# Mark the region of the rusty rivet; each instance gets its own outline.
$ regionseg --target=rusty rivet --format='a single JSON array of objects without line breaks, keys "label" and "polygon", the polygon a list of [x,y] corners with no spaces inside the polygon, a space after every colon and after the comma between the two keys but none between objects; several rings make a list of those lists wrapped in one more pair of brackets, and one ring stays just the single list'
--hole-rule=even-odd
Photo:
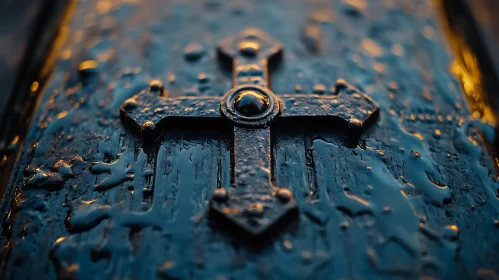
[{"label": "rusty rivet", "polygon": [[344,89],[348,87],[348,84],[345,79],[340,78],[336,80],[335,91],[336,94],[338,94],[340,90]]},{"label": "rusty rivet", "polygon": [[292,199],[293,195],[291,191],[289,189],[285,188],[281,188],[277,191],[276,195],[281,201],[286,202]]},{"label": "rusty rivet", "polygon": [[348,128],[356,131],[360,131],[362,128],[362,122],[360,120],[353,118],[348,121]]},{"label": "rusty rivet", "polygon": [[164,95],[164,86],[162,82],[162,81],[156,79],[151,81],[150,80],[149,86],[149,90],[152,92],[158,92],[159,95],[162,96]]},{"label": "rusty rivet", "polygon": [[212,199],[218,202],[224,202],[228,200],[229,196],[228,197],[228,192],[226,189],[222,188],[218,188],[213,192]]},{"label": "rusty rivet", "polygon": [[138,102],[133,98],[130,98],[126,100],[124,104],[126,109],[134,109],[138,106]]},{"label": "rusty rivet", "polygon": [[151,121],[147,121],[142,124],[141,129],[144,132],[152,132],[155,128],[155,124]]}]

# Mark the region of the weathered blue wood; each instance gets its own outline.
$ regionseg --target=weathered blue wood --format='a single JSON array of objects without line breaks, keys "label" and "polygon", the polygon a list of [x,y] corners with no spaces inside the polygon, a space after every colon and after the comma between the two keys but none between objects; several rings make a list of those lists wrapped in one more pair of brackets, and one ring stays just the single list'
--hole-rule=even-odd
[{"label": "weathered blue wood", "polygon": [[[146,1],[143,5],[132,1],[109,5],[90,1],[79,1],[64,54],[45,90],[28,137],[15,168],[10,187],[14,195],[8,197],[10,207],[2,220],[2,257],[0,263],[1,279],[79,278],[96,279],[169,279],[258,278],[275,279],[390,279],[431,277],[439,279],[471,279],[498,273],[499,254],[494,244],[499,243],[497,184],[494,167],[479,133],[489,136],[490,128],[473,118],[458,80],[448,71],[453,61],[431,1],[275,1],[254,2]],[[206,124],[172,128],[146,146],[139,136],[122,123],[118,109],[128,99],[146,89],[151,79],[161,79],[169,98],[205,96],[220,98],[233,84],[231,72],[222,67],[216,49],[220,41],[253,25],[279,40],[284,48],[281,61],[269,75],[270,89],[276,94],[321,94],[332,97],[338,79],[343,78],[379,104],[379,119],[354,142],[344,133],[344,125],[333,129],[327,121],[272,121],[273,185],[289,187],[300,210],[298,221],[257,248],[236,235],[224,232],[205,215],[213,193],[218,187],[228,189],[233,184],[231,150],[233,130]],[[78,72],[78,66],[85,60],[96,60],[98,65],[92,64]]]}]

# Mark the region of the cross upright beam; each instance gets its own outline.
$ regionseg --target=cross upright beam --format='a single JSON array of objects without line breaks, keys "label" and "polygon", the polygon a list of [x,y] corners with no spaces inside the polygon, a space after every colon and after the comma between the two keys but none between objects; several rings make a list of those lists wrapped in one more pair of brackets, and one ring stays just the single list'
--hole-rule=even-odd
[{"label": "cross upright beam", "polygon": [[139,132],[144,140],[155,137],[160,130],[168,128],[169,124],[191,120],[229,122],[233,128],[232,163],[232,186],[227,190],[219,187],[214,191],[210,204],[210,216],[233,227],[241,234],[251,239],[258,239],[279,228],[282,224],[298,217],[298,208],[291,191],[284,186],[276,187],[272,181],[272,161],[271,124],[277,119],[305,119],[318,118],[336,122],[345,122],[350,132],[359,133],[377,116],[379,110],[377,104],[365,94],[341,80],[337,81],[334,95],[300,94],[284,94],[277,96],[269,89],[269,61],[281,56],[283,49],[282,44],[260,30],[252,28],[243,31],[237,35],[223,40],[218,47],[218,52],[221,58],[231,60],[233,67],[233,87],[222,98],[212,97],[181,97],[171,98],[164,96],[161,83],[153,82],[148,89],[127,100],[121,108],[121,117]]}]

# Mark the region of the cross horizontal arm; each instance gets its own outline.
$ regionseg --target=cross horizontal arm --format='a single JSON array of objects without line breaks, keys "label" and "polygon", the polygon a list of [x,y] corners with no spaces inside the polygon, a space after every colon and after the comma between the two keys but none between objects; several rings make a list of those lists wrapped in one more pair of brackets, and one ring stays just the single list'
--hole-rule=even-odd
[{"label": "cross horizontal arm", "polygon": [[330,96],[326,96],[314,94],[288,94],[278,95],[281,102],[281,111],[280,118],[326,118],[330,117],[335,118],[340,118],[347,122],[353,120],[362,126],[367,121],[378,113],[379,109],[378,105],[367,95],[350,86],[346,86],[342,85],[337,91],[335,95]]},{"label": "cross horizontal arm", "polygon": [[121,116],[135,126],[141,127],[145,122],[152,122],[155,127],[168,120],[183,119],[192,119],[201,118],[206,121],[211,119],[213,120],[222,118],[220,110],[220,97],[184,97],[168,98],[159,96],[153,92],[146,90],[126,101],[121,108]]}]

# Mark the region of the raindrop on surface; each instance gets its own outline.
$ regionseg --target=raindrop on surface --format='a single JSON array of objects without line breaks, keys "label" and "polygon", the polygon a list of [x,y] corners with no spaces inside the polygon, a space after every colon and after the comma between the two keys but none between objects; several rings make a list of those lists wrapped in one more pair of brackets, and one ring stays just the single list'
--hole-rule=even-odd
[{"label": "raindrop on surface", "polygon": [[184,52],[184,56],[187,61],[193,62],[198,60],[205,54],[205,50],[204,49],[200,44],[196,43],[192,43],[185,47]]}]

